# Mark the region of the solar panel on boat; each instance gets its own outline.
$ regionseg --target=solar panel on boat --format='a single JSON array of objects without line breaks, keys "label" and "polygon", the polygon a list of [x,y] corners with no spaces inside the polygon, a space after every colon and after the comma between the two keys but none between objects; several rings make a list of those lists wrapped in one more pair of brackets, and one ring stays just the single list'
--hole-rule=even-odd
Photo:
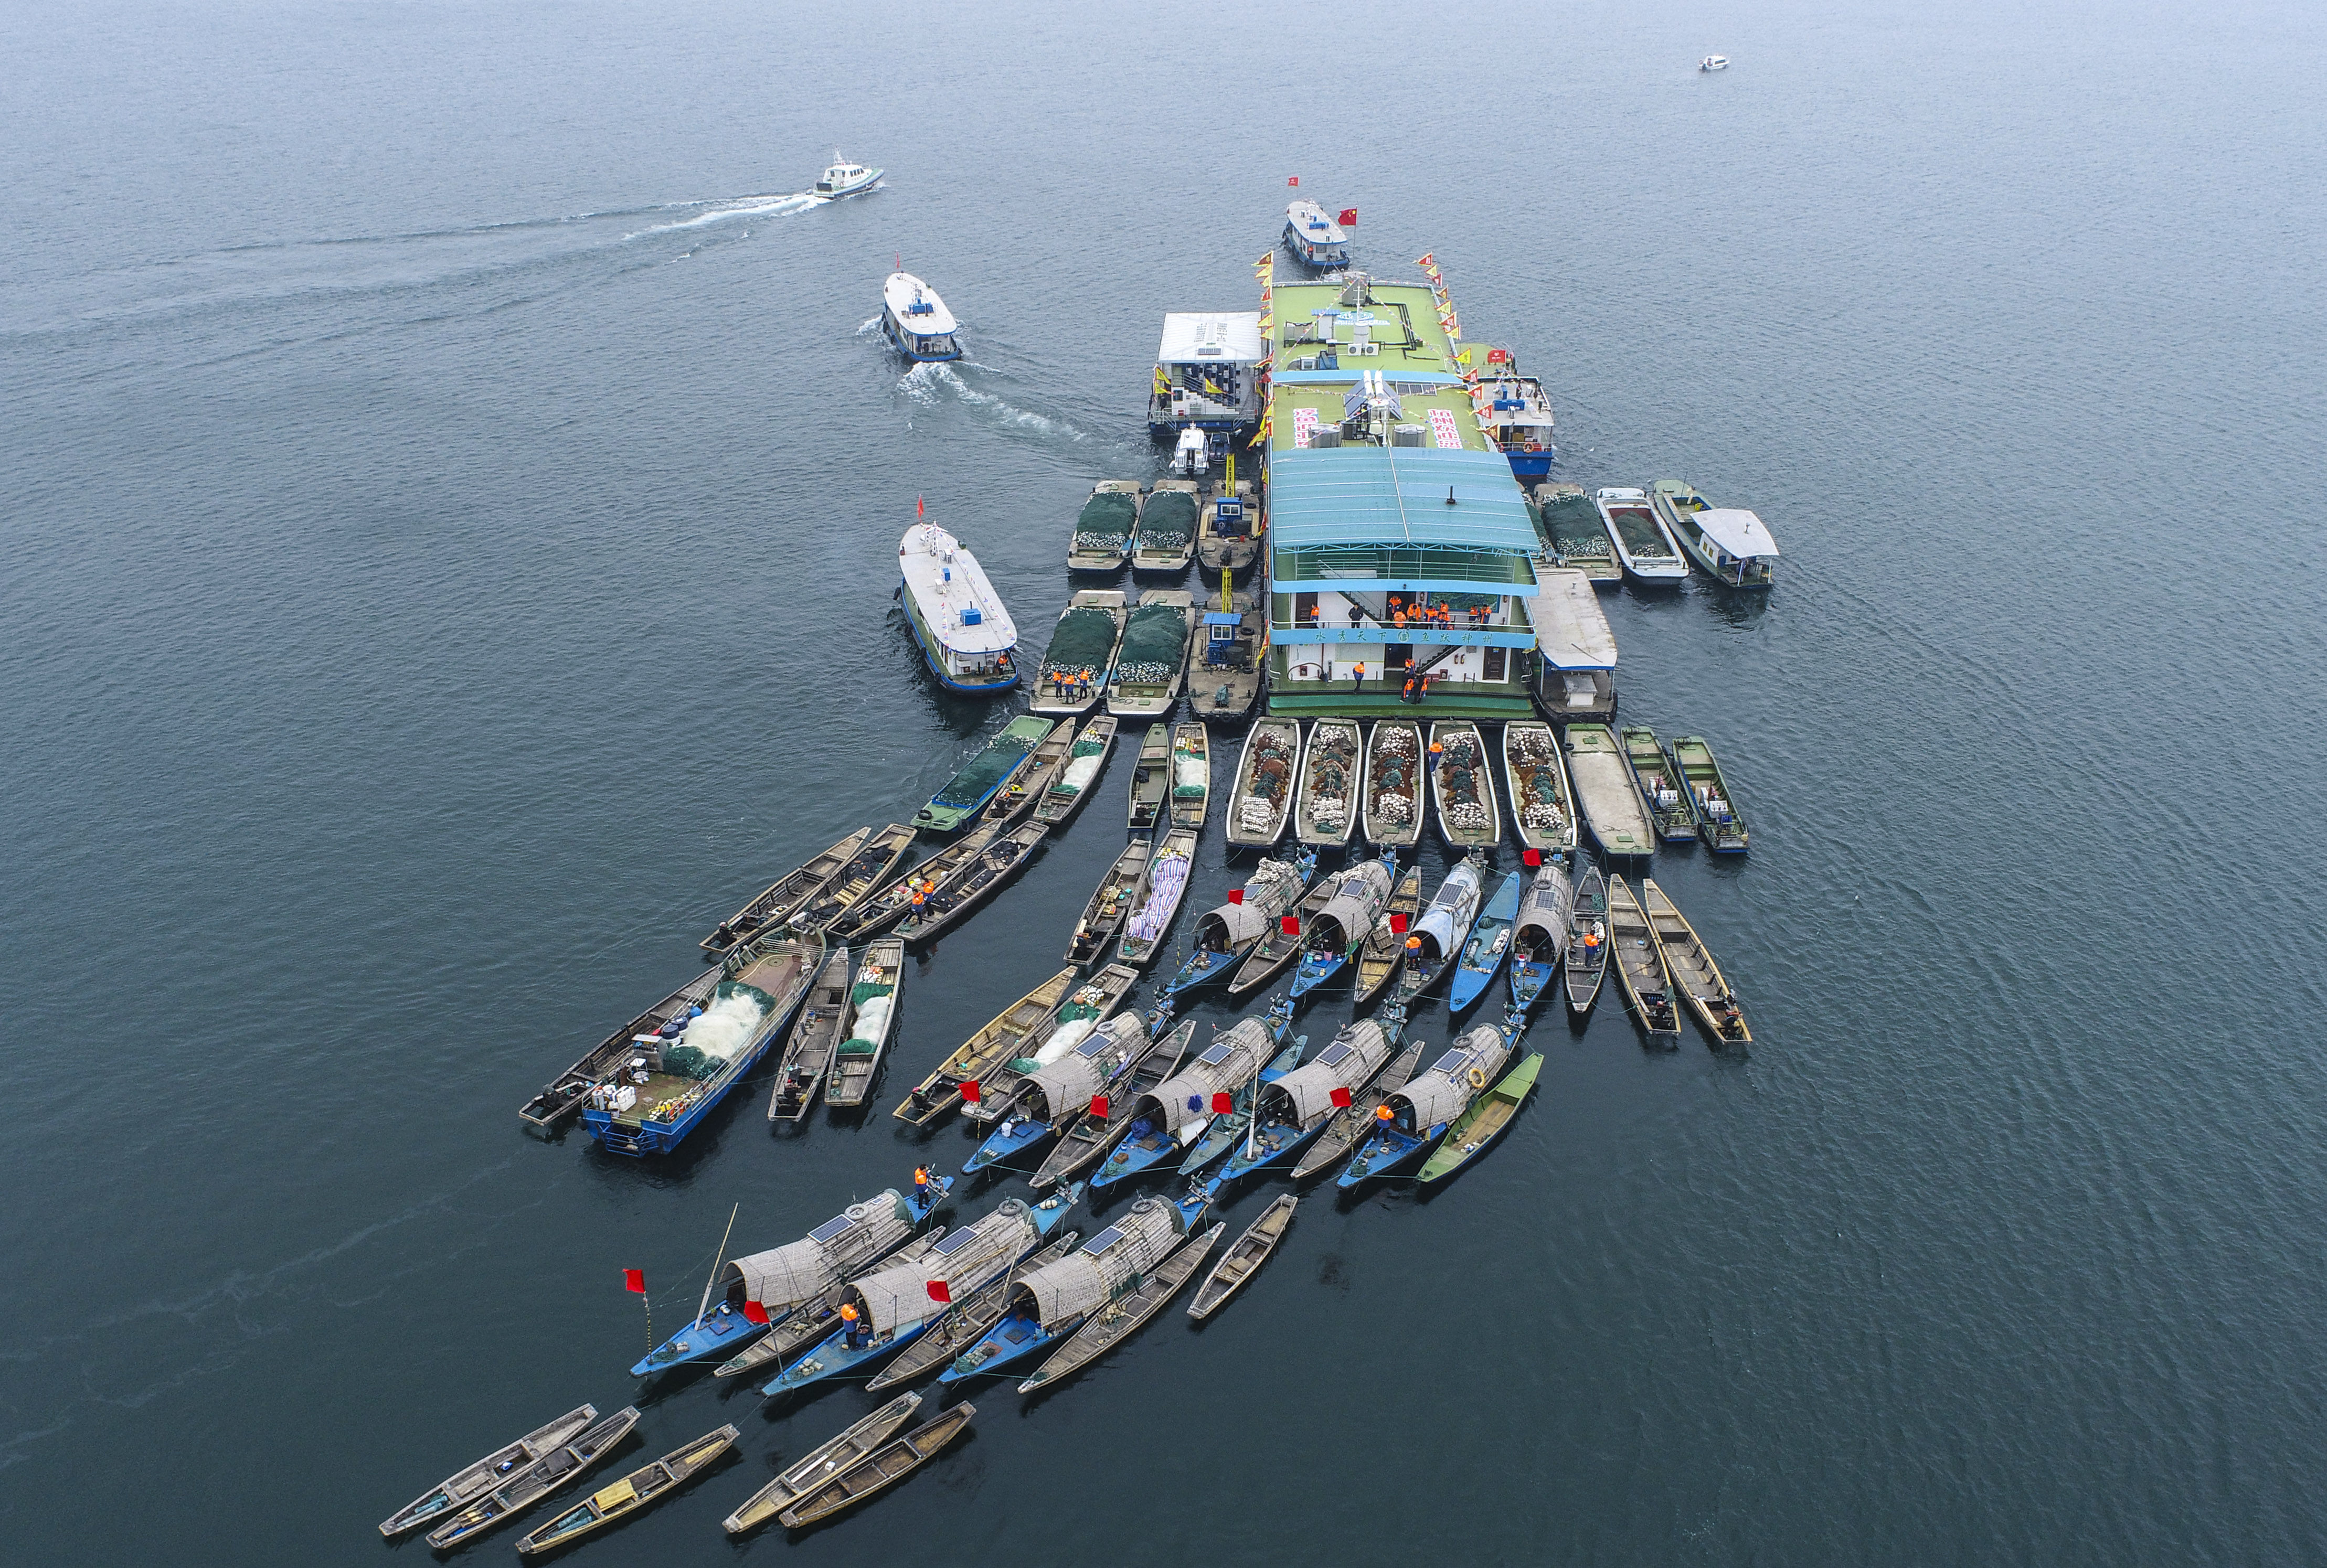
[{"label": "solar panel on boat", "polygon": [[1205,1065],[1217,1066],[1227,1060],[1234,1048],[1225,1041],[1216,1044],[1199,1057],[1198,1060]]},{"label": "solar panel on boat", "polygon": [[1112,1042],[1107,1035],[1095,1034],[1076,1049],[1076,1054],[1086,1059],[1091,1058],[1108,1048]]},{"label": "solar panel on boat", "polygon": [[1431,1070],[1450,1075],[1467,1059],[1467,1053],[1460,1050],[1451,1050],[1435,1063]]},{"label": "solar panel on boat", "polygon": [[829,1241],[840,1236],[855,1223],[849,1216],[843,1214],[828,1221],[809,1233],[809,1239],[821,1243]]},{"label": "solar panel on boat", "polygon": [[968,1244],[977,1234],[974,1227],[966,1227],[949,1233],[933,1245],[933,1251],[942,1256],[949,1256]]},{"label": "solar panel on boat", "polygon": [[1122,1237],[1124,1233],[1119,1227],[1110,1226],[1084,1245],[1081,1249],[1084,1253],[1094,1255],[1101,1255]]},{"label": "solar panel on boat", "polygon": [[1345,1043],[1336,1041],[1327,1047],[1315,1059],[1330,1068],[1336,1068],[1352,1054],[1354,1049]]}]

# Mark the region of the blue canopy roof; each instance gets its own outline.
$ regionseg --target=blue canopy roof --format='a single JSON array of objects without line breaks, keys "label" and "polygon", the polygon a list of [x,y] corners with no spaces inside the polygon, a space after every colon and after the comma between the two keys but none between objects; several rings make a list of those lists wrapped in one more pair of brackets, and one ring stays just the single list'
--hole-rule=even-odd
[{"label": "blue canopy roof", "polygon": [[[1387,545],[1530,554],[1539,542],[1509,463],[1500,453],[1437,448],[1348,446],[1332,449],[1294,449],[1272,453],[1268,472],[1273,543],[1278,550],[1349,545]],[[1451,487],[1456,505],[1446,504]]]}]

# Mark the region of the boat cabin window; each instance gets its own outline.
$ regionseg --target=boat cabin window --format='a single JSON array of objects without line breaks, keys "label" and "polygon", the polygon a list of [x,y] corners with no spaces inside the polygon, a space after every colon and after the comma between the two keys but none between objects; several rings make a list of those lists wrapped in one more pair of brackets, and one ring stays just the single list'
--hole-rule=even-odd
[{"label": "boat cabin window", "polygon": [[934,1244],[933,1251],[940,1256],[949,1256],[967,1245],[978,1234],[974,1227],[966,1227],[950,1232]]},{"label": "boat cabin window", "polygon": [[1216,1043],[1198,1058],[1199,1062],[1210,1066],[1217,1066],[1226,1061],[1231,1053],[1233,1047],[1225,1041]]},{"label": "boat cabin window", "polygon": [[851,1218],[845,1214],[831,1219],[809,1233],[809,1239],[820,1243],[827,1243],[840,1236],[851,1227],[855,1222]]},{"label": "boat cabin window", "polygon": [[1346,1044],[1337,1041],[1326,1048],[1316,1059],[1321,1063],[1330,1068],[1337,1068],[1352,1054],[1352,1048]]},{"label": "boat cabin window", "polygon": [[1095,1256],[1101,1255],[1123,1237],[1123,1231],[1117,1227],[1110,1226],[1084,1245],[1080,1250],[1085,1254]]}]

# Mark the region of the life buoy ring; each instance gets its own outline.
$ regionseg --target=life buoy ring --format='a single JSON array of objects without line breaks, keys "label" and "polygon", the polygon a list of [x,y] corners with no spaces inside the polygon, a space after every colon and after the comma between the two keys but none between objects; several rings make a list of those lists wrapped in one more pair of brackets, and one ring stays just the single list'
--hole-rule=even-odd
[{"label": "life buoy ring", "polygon": [[1481,1068],[1474,1065],[1469,1069],[1466,1076],[1471,1086],[1475,1090],[1483,1089],[1487,1083],[1487,1076]]}]

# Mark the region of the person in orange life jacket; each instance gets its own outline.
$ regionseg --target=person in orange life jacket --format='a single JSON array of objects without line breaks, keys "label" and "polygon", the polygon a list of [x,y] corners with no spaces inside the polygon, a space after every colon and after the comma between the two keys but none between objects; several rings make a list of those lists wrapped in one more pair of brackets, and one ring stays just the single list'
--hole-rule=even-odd
[{"label": "person in orange life jacket", "polygon": [[845,1342],[849,1349],[857,1349],[864,1348],[869,1336],[856,1307],[852,1303],[844,1303],[839,1311],[844,1325]]}]

